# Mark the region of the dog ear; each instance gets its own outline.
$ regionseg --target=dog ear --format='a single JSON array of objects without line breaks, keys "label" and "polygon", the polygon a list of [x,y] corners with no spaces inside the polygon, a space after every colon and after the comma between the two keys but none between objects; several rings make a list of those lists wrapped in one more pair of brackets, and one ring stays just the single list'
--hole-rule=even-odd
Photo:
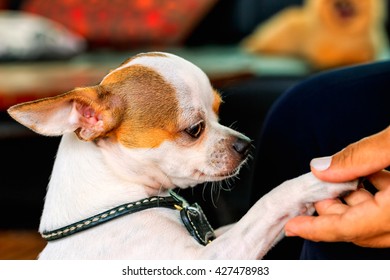
[{"label": "dog ear", "polygon": [[57,96],[24,103],[13,106],[8,109],[8,113],[16,120],[27,127],[40,134],[48,136],[57,136],[65,134],[63,133],[75,132],[80,139],[90,141],[103,136],[113,129],[119,123],[121,113],[119,100],[107,92],[100,86],[95,87],[77,88],[64,94]]}]

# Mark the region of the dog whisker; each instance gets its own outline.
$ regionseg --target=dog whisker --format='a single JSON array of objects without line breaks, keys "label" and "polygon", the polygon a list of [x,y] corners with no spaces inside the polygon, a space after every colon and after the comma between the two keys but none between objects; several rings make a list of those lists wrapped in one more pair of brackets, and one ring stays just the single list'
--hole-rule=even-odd
[{"label": "dog whisker", "polygon": [[237,121],[235,121],[229,125],[229,129],[230,128],[234,130],[238,130],[236,129]]},{"label": "dog whisker", "polygon": [[209,182],[205,182],[203,185],[202,193],[202,197],[203,201],[206,201],[205,197],[205,193],[208,183],[211,183]]},{"label": "dog whisker", "polygon": [[[218,201],[220,194],[220,189],[217,185],[216,187],[216,182],[212,182],[211,193],[210,192],[211,196],[212,205],[216,208],[217,208],[216,201]],[[214,195],[216,192],[216,200],[214,199]]]}]

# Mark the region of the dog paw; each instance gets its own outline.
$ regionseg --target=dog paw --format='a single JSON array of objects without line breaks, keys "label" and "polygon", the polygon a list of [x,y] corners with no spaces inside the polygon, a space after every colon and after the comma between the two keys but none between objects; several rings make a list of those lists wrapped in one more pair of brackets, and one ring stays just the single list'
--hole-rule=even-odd
[{"label": "dog paw", "polygon": [[315,209],[313,204],[316,202],[327,199],[337,198],[349,192],[356,190],[358,186],[358,180],[342,183],[329,183],[320,180],[311,173],[307,173],[291,180],[286,181],[263,197],[264,202],[271,207],[275,205],[279,205],[279,210],[283,212],[283,216],[293,217],[297,215],[310,215],[314,213]]},{"label": "dog paw", "polygon": [[322,181],[315,177],[311,172],[300,177],[304,182],[307,187],[307,196],[303,202],[306,203],[313,203],[322,200],[326,199],[330,199],[344,196],[357,189],[358,185],[358,180],[351,181],[342,183],[331,183]]}]

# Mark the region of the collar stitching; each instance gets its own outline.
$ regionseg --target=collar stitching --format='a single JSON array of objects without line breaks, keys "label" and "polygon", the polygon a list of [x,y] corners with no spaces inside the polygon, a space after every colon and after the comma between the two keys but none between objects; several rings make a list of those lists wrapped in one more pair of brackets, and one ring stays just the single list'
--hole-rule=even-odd
[{"label": "collar stitching", "polygon": [[[124,204],[108,210],[99,214],[86,219],[58,229],[51,231],[45,231],[40,235],[48,241],[56,240],[87,229],[95,226],[115,218],[120,217],[124,215],[140,211],[146,209],[154,207],[166,207],[176,209],[182,208],[182,201],[177,200],[177,198],[172,196],[168,197],[159,197],[155,197],[147,198],[135,202]],[[160,206],[160,201],[162,203]]]}]

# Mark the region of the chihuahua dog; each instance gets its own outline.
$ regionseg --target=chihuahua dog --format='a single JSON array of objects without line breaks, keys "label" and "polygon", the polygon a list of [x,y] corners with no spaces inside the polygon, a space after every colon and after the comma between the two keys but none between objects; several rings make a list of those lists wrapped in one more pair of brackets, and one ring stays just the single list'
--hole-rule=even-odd
[{"label": "chihuahua dog", "polygon": [[96,86],[75,89],[62,95],[15,105],[8,110],[10,115],[24,125],[42,135],[62,137],[50,180],[39,230],[48,243],[39,256],[40,259],[260,259],[283,235],[283,227],[288,220],[297,215],[313,213],[313,202],[338,196],[342,193],[356,189],[356,182],[337,184],[320,182],[310,173],[284,183],[259,200],[240,221],[213,231],[199,206],[189,204],[171,190],[175,188],[187,188],[206,181],[219,181],[235,175],[248,157],[250,140],[242,134],[218,123],[218,111],[222,98],[211,85],[205,73],[193,64],[173,54],[154,52],[136,55],[111,72]]},{"label": "chihuahua dog", "polygon": [[318,70],[368,62],[379,59],[386,54],[388,47],[388,41],[385,29],[387,14],[387,1],[383,0],[305,0],[303,6],[293,6],[285,8],[257,27],[242,43],[243,48],[249,52],[280,55],[297,56],[303,58],[314,68]]}]

